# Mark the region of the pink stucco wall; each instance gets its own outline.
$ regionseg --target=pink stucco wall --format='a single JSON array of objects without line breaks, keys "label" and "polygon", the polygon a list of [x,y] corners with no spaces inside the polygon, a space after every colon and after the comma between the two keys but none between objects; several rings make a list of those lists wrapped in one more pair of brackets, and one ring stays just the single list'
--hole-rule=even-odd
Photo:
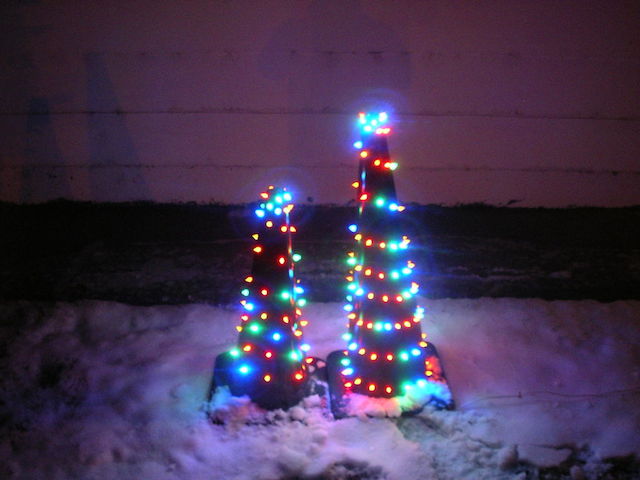
[{"label": "pink stucco wall", "polygon": [[354,113],[364,108],[385,108],[394,113],[396,129],[389,143],[401,166],[397,171],[400,197],[405,201],[445,204],[479,202],[525,206],[640,205],[640,4],[636,1],[368,1],[360,0],[268,1],[219,0],[98,2],[98,0],[46,2],[3,2],[0,12],[2,46],[0,52],[0,201],[37,202],[58,198],[99,201],[155,200],[235,203],[253,200],[266,183],[286,182],[299,191],[298,199],[320,203],[345,203],[353,196],[349,186],[357,169],[352,149]]}]

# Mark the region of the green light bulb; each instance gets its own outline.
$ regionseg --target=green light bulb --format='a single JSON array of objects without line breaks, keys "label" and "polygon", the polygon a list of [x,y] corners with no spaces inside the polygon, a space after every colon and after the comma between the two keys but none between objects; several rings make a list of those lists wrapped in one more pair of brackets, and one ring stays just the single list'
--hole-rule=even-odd
[{"label": "green light bulb", "polygon": [[249,330],[253,333],[258,333],[261,329],[260,325],[256,324],[252,324],[251,326],[250,324]]}]

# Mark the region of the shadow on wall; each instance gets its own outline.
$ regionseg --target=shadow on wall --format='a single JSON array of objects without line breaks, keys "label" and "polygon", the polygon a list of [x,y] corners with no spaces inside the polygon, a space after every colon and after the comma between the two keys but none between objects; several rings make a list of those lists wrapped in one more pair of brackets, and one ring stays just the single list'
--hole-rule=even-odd
[{"label": "shadow on wall", "polygon": [[126,122],[126,116],[119,105],[114,86],[109,75],[104,54],[90,53],[85,56],[85,64],[87,76],[87,117],[89,188],[87,197],[99,201],[121,201],[130,200],[132,196],[144,201],[151,199],[148,185]]},{"label": "shadow on wall", "polygon": [[2,30],[0,41],[8,54],[4,58],[9,63],[8,76],[2,80],[4,99],[9,99],[10,113],[15,113],[16,122],[11,127],[13,132],[5,132],[6,136],[13,135],[14,145],[7,137],[7,147],[3,146],[0,162],[4,177],[0,183],[0,193],[2,197],[20,202],[33,202],[39,200],[39,193],[43,188],[43,183],[54,184],[61,197],[70,195],[69,173],[63,164],[63,157],[55,131],[52,105],[57,100],[44,96],[36,95],[41,74],[30,50],[30,40],[47,31],[47,25],[35,27],[29,24],[22,9],[16,8],[5,8],[2,17]]},{"label": "shadow on wall", "polygon": [[[35,94],[47,81],[47,65],[40,65],[34,59],[32,41],[40,41],[40,33],[47,33],[50,26],[31,28],[21,8],[8,13],[3,25],[2,39],[11,55],[9,59],[16,74],[5,83],[9,90],[4,93],[18,100],[13,107],[18,120],[14,126],[14,138],[23,139],[9,155],[10,160],[0,158],[0,165],[7,174],[0,185],[2,196],[24,203],[37,202],[52,196],[71,199],[78,196],[95,200],[129,200],[132,192],[141,199],[149,199],[149,193],[132,139],[117,101],[114,87],[109,77],[104,56],[100,54],[88,54],[85,59],[87,78],[87,107],[85,111],[61,112],[56,108],[66,100],[57,93],[45,96]],[[80,157],[79,164],[71,165],[60,140],[60,132],[65,132],[75,143],[81,143],[83,132],[74,121],[74,114],[87,117],[88,157]]]},{"label": "shadow on wall", "polygon": [[352,124],[355,112],[365,109],[379,109],[390,110],[403,107],[403,92],[410,88],[411,70],[409,53],[393,27],[377,20],[364,11],[359,0],[314,0],[303,13],[294,15],[276,28],[261,53],[259,69],[268,80],[285,84],[287,101],[283,113],[287,114],[288,148],[287,168],[278,168],[277,176],[287,175],[298,190],[313,194],[326,186],[312,183],[317,181],[309,172],[323,166],[321,153],[309,151],[314,146],[321,148],[324,139],[309,141],[317,132],[313,132],[313,117],[303,114],[322,113],[331,114],[349,112],[344,121]]},{"label": "shadow on wall", "polygon": [[[41,97],[32,97],[29,102],[26,124],[26,140],[24,154],[24,163],[21,170],[19,202],[28,203],[38,200],[37,195],[43,188],[42,182],[55,183],[54,189],[60,197],[71,198],[70,173],[65,166],[64,162],[55,133],[49,99]],[[47,172],[45,178],[39,178],[45,170]]]}]

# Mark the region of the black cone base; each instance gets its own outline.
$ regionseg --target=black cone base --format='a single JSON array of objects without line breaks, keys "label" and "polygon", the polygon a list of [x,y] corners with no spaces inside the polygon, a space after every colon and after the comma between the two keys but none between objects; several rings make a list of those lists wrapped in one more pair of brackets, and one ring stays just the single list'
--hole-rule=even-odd
[{"label": "black cone base", "polygon": [[[334,418],[339,419],[350,416],[349,409],[349,401],[351,393],[344,387],[341,372],[344,368],[340,361],[346,356],[343,350],[332,352],[327,358],[326,366],[330,405]],[[408,416],[420,413],[426,405],[430,405],[438,409],[446,409],[450,410],[454,408],[454,403],[450,394],[441,396],[432,395],[424,404],[413,410],[403,412],[402,416]],[[439,389],[449,394],[449,389],[444,372],[441,367],[441,362],[435,347],[430,342],[426,348],[427,352],[427,356],[431,361],[431,363],[439,366],[438,377],[438,382],[443,388]],[[426,376],[425,378],[426,382],[432,382]]]},{"label": "black cone base", "polygon": [[344,368],[340,362],[344,357],[344,351],[334,351],[328,355],[326,367],[327,379],[329,390],[329,402],[332,413],[335,419],[340,419],[348,416],[347,409],[347,392],[344,387],[340,371]]},{"label": "black cone base", "polygon": [[307,377],[294,385],[293,380],[289,382],[265,382],[260,378],[250,375],[243,375],[238,373],[235,363],[235,359],[226,351],[216,357],[209,398],[213,398],[218,388],[227,386],[233,396],[238,397],[246,395],[250,397],[251,401],[266,410],[287,409],[297,404],[307,393],[308,386]]}]

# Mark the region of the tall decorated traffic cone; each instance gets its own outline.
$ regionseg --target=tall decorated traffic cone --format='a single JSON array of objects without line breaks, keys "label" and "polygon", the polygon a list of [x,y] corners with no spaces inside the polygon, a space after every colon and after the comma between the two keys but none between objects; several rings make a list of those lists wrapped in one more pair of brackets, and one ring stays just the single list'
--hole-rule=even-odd
[{"label": "tall decorated traffic cone", "polygon": [[310,347],[302,341],[302,328],[307,322],[301,318],[305,299],[301,297],[303,290],[294,276],[294,265],[301,257],[292,251],[292,234],[297,231],[290,223],[289,214],[293,207],[292,196],[285,188],[279,189],[270,186],[261,196],[261,200],[255,214],[258,221],[257,231],[253,235],[253,260],[251,274],[245,278],[245,286],[242,291],[242,312],[237,347],[216,357],[212,389],[212,399],[218,394],[229,394],[219,390],[224,387],[228,388],[232,396],[248,395],[254,403],[265,409],[288,408],[298,403],[305,394],[308,382],[308,364],[312,360],[305,353]]},{"label": "tall decorated traffic cone", "polygon": [[348,332],[343,336],[347,342],[347,349],[330,354],[327,365],[332,411],[337,418],[362,413],[359,409],[372,408],[371,398],[389,400],[376,402],[386,411],[407,414],[419,412],[427,403],[442,408],[453,408],[453,402],[436,349],[427,339],[420,328],[424,310],[416,304],[418,285],[414,278],[415,263],[411,259],[410,240],[402,230],[401,216],[405,208],[397,199],[393,174],[398,165],[390,158],[387,141],[390,130],[387,113],[369,115],[361,113],[358,119],[362,139],[355,144],[359,154],[359,178],[353,185],[356,189],[359,203],[358,222],[348,227],[353,235],[356,247],[348,254],[347,299]]}]

